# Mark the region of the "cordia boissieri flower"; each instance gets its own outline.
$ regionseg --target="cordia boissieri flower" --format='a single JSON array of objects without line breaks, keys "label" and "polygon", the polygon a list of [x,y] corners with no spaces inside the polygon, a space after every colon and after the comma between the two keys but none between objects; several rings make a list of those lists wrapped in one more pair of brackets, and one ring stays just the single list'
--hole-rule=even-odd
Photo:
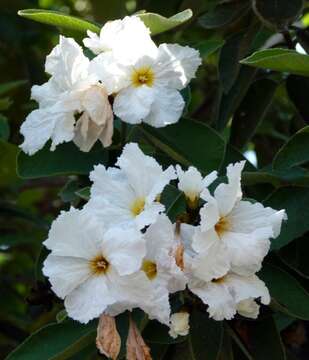
[{"label": "cordia boissieri flower", "polygon": [[222,183],[215,189],[213,197],[207,189],[202,192],[201,196],[206,202],[200,212],[201,222],[194,235],[192,246],[193,249],[198,255],[199,262],[195,264],[200,278],[206,281],[222,276],[229,270],[241,275],[249,276],[258,271],[261,267],[262,261],[268,252],[270,245],[270,239],[275,238],[280,234],[282,221],[287,218],[284,210],[278,211],[268,207],[264,207],[260,202],[252,203],[242,199],[241,182],[241,173],[244,166],[244,162],[234,164],[230,164],[227,168],[227,173],[228,183]]},{"label": "cordia boissieri flower", "polygon": [[25,139],[21,147],[23,151],[31,155],[41,149],[48,140],[52,139],[51,150],[54,150],[57,145],[64,142],[74,141],[82,151],[89,151],[98,138],[105,147],[110,145],[113,132],[113,115],[111,106],[108,100],[108,94],[103,84],[98,82],[94,76],[89,74],[89,61],[84,55],[82,49],[73,39],[60,36],[60,42],[47,57],[45,67],[46,72],[51,75],[50,80],[41,86],[35,85],[32,89],[32,98],[38,102],[39,108],[31,112],[27,117],[20,130]]},{"label": "cordia boissieri flower", "polygon": [[143,287],[144,283],[142,274],[138,271],[141,267],[146,251],[145,242],[137,228],[114,228],[106,231],[102,222],[97,221],[87,212],[71,208],[70,212],[63,212],[53,223],[47,239],[43,244],[51,251],[44,263],[43,272],[48,278],[56,295],[64,299],[64,305],[70,317],[83,323],[99,316],[110,306],[119,302],[137,302],[141,295],[147,300],[148,288]]},{"label": "cordia boissieri flower", "polygon": [[[162,44],[158,47],[154,44],[149,35],[149,30],[136,18],[133,22],[138,22],[139,26],[144,28],[139,35],[133,33],[131,39],[126,39],[127,45],[122,47],[125,30],[124,19],[121,27],[123,27],[119,36],[119,25],[109,24],[109,36],[115,39],[115,44],[110,46],[111,50],[101,53],[91,61],[90,68],[92,73],[102,81],[110,92],[116,94],[113,106],[114,113],[122,120],[131,124],[145,122],[155,127],[162,127],[177,122],[181,116],[185,103],[179,91],[185,88],[195,75],[197,69],[202,62],[198,51],[187,46],[181,46],[177,44]],[[104,37],[104,27],[100,39]]]},{"label": "cordia boissieri flower", "polygon": [[159,213],[164,211],[164,206],[157,201],[158,196],[160,195],[164,188],[171,180],[176,178],[175,169],[171,166],[164,171],[153,157],[145,155],[135,143],[130,143],[125,146],[121,155],[116,164],[119,167],[106,168],[102,165],[97,165],[90,175],[90,178],[93,182],[90,199],[85,208],[102,221],[108,226],[124,224],[134,224],[140,229],[155,222]]}]

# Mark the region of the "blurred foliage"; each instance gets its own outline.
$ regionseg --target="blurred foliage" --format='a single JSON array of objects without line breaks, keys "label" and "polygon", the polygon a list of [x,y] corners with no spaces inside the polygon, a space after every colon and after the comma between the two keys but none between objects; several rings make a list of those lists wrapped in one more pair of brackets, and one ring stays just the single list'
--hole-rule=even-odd
[{"label": "blurred foliage", "polygon": [[[253,164],[247,163],[243,181],[247,197],[253,197],[275,208],[287,208],[290,220],[273,246],[273,250],[261,275],[270,288],[273,299],[271,309],[265,309],[256,326],[240,317],[226,324],[211,323],[205,314],[194,313],[191,336],[178,344],[170,345],[166,329],[145,329],[145,335],[156,359],[210,359],[233,360],[252,359],[309,359],[305,320],[309,320],[309,272],[307,257],[309,222],[309,175],[308,171],[309,149],[308,123],[309,119],[308,83],[309,65],[309,57],[291,52],[298,41],[305,49],[309,50],[309,2],[282,0],[278,11],[271,0],[237,0],[231,1],[201,0],[1,0],[0,9],[0,292],[0,359],[4,357],[31,334],[35,333],[26,343],[24,357],[12,354],[11,359],[94,359],[99,357],[94,347],[95,326],[92,322],[86,327],[64,320],[63,305],[52,293],[48,283],[41,274],[41,266],[46,254],[41,245],[48,232],[49,225],[61,209],[82,205],[87,195],[89,183],[87,175],[94,163],[101,162],[112,165],[118,153],[112,149],[108,155],[98,146],[89,154],[78,153],[73,144],[62,145],[53,153],[44,150],[31,158],[23,154],[17,155],[21,139],[18,129],[28,113],[35,107],[35,103],[29,100],[31,86],[47,80],[44,70],[45,57],[56,43],[60,32],[80,40],[83,36],[74,30],[62,29],[28,20],[17,16],[17,10],[35,8],[58,11],[101,24],[106,21],[144,10],[169,17],[188,8],[193,9],[193,18],[182,26],[154,37],[160,42],[177,42],[199,48],[205,62],[191,88],[190,96],[185,94],[187,105],[187,117],[195,119],[193,123],[185,122],[160,130],[144,126],[131,129],[130,140],[143,138],[148,150],[156,153],[163,164],[176,161],[197,166],[201,171],[206,172],[247,156]],[[184,205],[178,193],[174,202],[166,195],[170,216]],[[37,335],[49,344],[41,357],[35,352],[38,348]],[[195,327],[194,318],[206,317],[202,328]],[[52,331],[58,336],[52,339],[59,345],[56,350],[53,342],[47,342]],[[203,335],[200,344],[194,334]],[[146,337],[150,332],[157,340]],[[73,346],[76,354],[67,350]],[[15,169],[18,156],[18,175]],[[263,48],[269,49],[254,54]]]}]

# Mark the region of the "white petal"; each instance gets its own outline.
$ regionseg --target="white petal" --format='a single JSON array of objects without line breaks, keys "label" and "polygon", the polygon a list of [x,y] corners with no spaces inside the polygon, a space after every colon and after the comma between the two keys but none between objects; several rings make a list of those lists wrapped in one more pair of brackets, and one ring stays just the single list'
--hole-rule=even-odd
[{"label": "white petal", "polygon": [[89,60],[84,55],[81,47],[76,43],[74,39],[61,36],[58,44],[47,57],[45,66],[46,72],[54,76],[58,84],[62,87],[63,91],[70,88],[78,82],[85,79],[87,77],[88,73]]},{"label": "white petal", "polygon": [[143,229],[144,227],[154,223],[157,219],[158,215],[164,211],[165,209],[164,205],[154,202],[155,203],[146,204],[144,209],[139,215],[135,217],[135,221],[137,226],[139,229]]},{"label": "white petal", "polygon": [[211,230],[204,232],[197,230],[193,238],[193,249],[199,254],[194,257],[192,266],[192,270],[195,276],[202,280],[206,281],[210,281],[221,277],[225,275],[230,269],[230,262],[225,245],[221,242],[217,235],[215,231]]},{"label": "white petal", "polygon": [[252,298],[261,298],[261,302],[266,305],[270,303],[270,297],[269,292],[263,281],[259,279],[256,275],[253,275],[248,277],[236,275],[231,273],[225,277],[224,284],[229,287],[231,293],[233,293],[236,302],[239,303],[240,301]]},{"label": "white petal", "polygon": [[89,278],[91,275],[89,266],[87,260],[80,258],[61,256],[55,256],[50,254],[44,262],[43,270],[43,274],[48,277],[50,282],[52,286],[52,290],[56,293],[57,296],[63,298]]},{"label": "white petal", "polygon": [[103,238],[104,231],[98,223],[93,223],[94,219],[84,211],[71,208],[70,212],[62,212],[52,224],[48,237],[44,244],[49,250],[52,250],[54,255],[82,258],[87,260],[91,259],[100,253],[100,244]]},{"label": "white petal", "polygon": [[89,39],[85,39],[84,42],[85,46],[90,48],[96,54],[102,51],[113,51],[118,57],[124,61],[123,57],[129,60],[132,60],[138,57],[142,54],[155,55],[157,52],[156,46],[151,39],[149,30],[139,18],[134,16],[128,16],[121,20],[110,21],[105,24],[101,30],[100,37],[92,33],[88,33]]},{"label": "white petal", "polygon": [[227,287],[222,283],[208,282],[210,283],[200,282],[192,282],[189,286],[190,290],[199,297],[200,297],[203,302],[208,305],[208,312],[210,317],[217,321],[221,321],[225,319],[230,320],[235,316],[236,312],[236,305],[235,301],[233,297],[230,293]]},{"label": "white petal", "polygon": [[198,51],[194,49],[187,46],[181,46],[177,44],[161,44],[159,47],[159,53],[157,61],[158,62],[157,69],[158,74],[160,79],[168,80],[169,87],[176,89],[182,89],[187,86],[191,79],[194,77],[198,67],[201,65],[201,59]]},{"label": "white petal", "polygon": [[154,99],[154,89],[145,85],[141,85],[143,86],[135,87],[131,86],[127,88],[120,91],[114,100],[113,109],[115,114],[123,121],[132,124],[136,124],[140,123],[149,115]]},{"label": "white petal", "polygon": [[59,144],[73,140],[74,136],[74,128],[75,118],[73,113],[71,112],[67,112],[69,113],[58,114],[60,115],[54,115],[56,119],[56,121],[52,136],[51,138],[52,140],[51,151],[55,150],[56,146]]},{"label": "white petal", "polygon": [[[211,195],[210,197],[209,191],[206,189],[202,192],[201,197],[206,200],[207,199],[207,203],[202,207],[200,211],[201,223],[201,228],[203,232],[205,232],[213,228],[218,222],[220,218],[219,210],[217,201]],[[206,196],[206,191],[209,195],[207,198]]]},{"label": "white petal", "polygon": [[222,239],[227,249],[228,256],[231,262],[231,267],[233,271],[243,275],[250,275],[260,270],[264,258],[269,251],[270,241],[268,240],[272,233],[272,229],[270,227],[266,228],[260,228],[251,233],[247,234],[232,232],[227,232],[223,234]]},{"label": "white petal", "polygon": [[217,171],[214,171],[210,173],[203,179],[203,185],[204,187],[208,187],[210,185],[216,180],[218,175]]},{"label": "white petal", "polygon": [[220,216],[225,216],[230,213],[237,201],[241,199],[242,195],[241,186],[241,173],[245,165],[245,161],[238,162],[240,163],[230,164],[227,169],[228,184],[221,183],[216,189],[214,193],[214,196],[217,201],[219,209]]},{"label": "white petal", "polygon": [[115,299],[112,289],[113,285],[108,280],[106,276],[93,276],[86,281],[68,295],[65,299],[65,307],[68,313],[69,317],[82,323],[86,323],[94,318],[99,317],[102,312],[104,312],[107,306],[114,303],[117,299]]},{"label": "white petal", "polygon": [[254,299],[247,299],[240,301],[237,305],[237,312],[241,315],[248,318],[255,319],[258,317],[259,311],[260,306],[256,303]]},{"label": "white petal", "polygon": [[178,176],[179,181],[178,186],[179,190],[180,190],[185,193],[185,195],[193,201],[194,201],[195,198],[199,198],[200,194],[204,188],[203,183],[203,179],[201,174],[196,168],[191,166],[185,171],[183,171],[179,165],[176,165],[177,176]]},{"label": "white petal", "polygon": [[129,143],[124,148],[122,154],[118,159],[117,164],[126,174],[130,184],[139,198],[147,197],[148,202],[154,201],[157,195],[158,195],[162,192],[164,188],[171,180],[176,178],[175,169],[171,166],[164,171],[157,161],[153,157],[147,156],[141,151],[137,144],[133,143]]},{"label": "white petal", "polygon": [[45,144],[51,137],[53,133],[57,118],[54,114],[50,113],[46,110],[42,110],[38,109],[31,112],[27,117],[20,129],[21,134],[24,136],[24,141],[20,146],[25,153],[32,155],[43,147]]},{"label": "white petal", "polygon": [[109,96],[110,94],[116,93],[125,88],[129,86],[130,82],[130,77],[131,67],[121,66],[116,60],[113,53],[109,52],[98,55],[93,59],[92,59],[89,66],[89,73],[96,78],[102,82]]},{"label": "white petal", "polygon": [[128,275],[140,269],[142,262],[142,260],[146,253],[146,245],[144,240],[141,235],[140,231],[134,228],[124,228],[116,227],[106,231],[102,244],[102,252],[116,269],[120,275]]},{"label": "white petal", "polygon": [[176,90],[160,86],[152,89],[154,89],[153,100],[150,111],[148,114],[143,117],[143,121],[148,124],[154,127],[158,128],[166,126],[178,122],[182,114],[185,104],[185,103],[180,93]]}]

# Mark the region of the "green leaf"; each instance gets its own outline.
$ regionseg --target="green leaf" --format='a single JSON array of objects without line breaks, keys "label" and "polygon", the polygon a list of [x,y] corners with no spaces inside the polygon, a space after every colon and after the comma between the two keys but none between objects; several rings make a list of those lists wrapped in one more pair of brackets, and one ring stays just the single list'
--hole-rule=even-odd
[{"label": "green leaf", "polygon": [[222,322],[213,321],[213,320],[209,318],[206,312],[202,312],[195,310],[197,311],[193,311],[190,317],[190,330],[189,341],[192,359],[197,360],[203,359],[212,360],[217,360],[221,350],[223,339],[224,330]]},{"label": "green leaf", "polygon": [[266,115],[271,104],[277,87],[277,83],[268,79],[263,79],[254,83],[253,83],[234,116],[231,129],[230,141],[232,145],[240,149],[242,149],[254,134],[258,126]]},{"label": "green leaf", "polygon": [[290,168],[298,165],[302,165],[309,162],[309,126],[306,126],[291,137],[285,145],[280,149],[275,158],[272,166],[276,169],[290,169]]},{"label": "green leaf", "polygon": [[69,179],[69,180],[65,185],[60,191],[59,194],[58,194],[63,202],[67,202],[71,203],[75,201],[78,197],[77,193],[79,189],[79,184],[77,180],[73,179]]},{"label": "green leaf", "polygon": [[27,9],[18,11],[18,15],[32,20],[50,25],[53,25],[59,27],[81,32],[86,33],[87,30],[90,30],[96,33],[99,33],[100,29],[99,25],[79,18],[56,11],[47,10],[39,9]]},{"label": "green leaf", "polygon": [[309,295],[298,282],[298,281],[289,274],[281,269],[275,266],[268,264],[264,264],[262,270],[259,274],[260,278],[264,281],[268,288],[271,296],[276,302],[282,306],[282,307],[287,313],[290,316],[302,319],[307,320],[309,319]]},{"label": "green leaf", "polygon": [[226,3],[220,4],[213,10],[207,13],[199,18],[199,24],[204,28],[208,29],[212,29],[222,27],[230,24],[241,18],[243,16],[248,12],[250,8],[250,4],[246,1],[242,1],[234,3]]},{"label": "green leaf", "polygon": [[183,11],[172,16],[168,18],[162,16],[158,14],[152,13],[141,13],[137,15],[151,31],[151,35],[155,35],[169,30],[174,28],[188,21],[193,15],[191,9],[187,9]]},{"label": "green leaf", "polygon": [[278,331],[273,317],[268,317],[255,322],[254,326],[252,326],[252,330],[250,339],[252,343],[252,353],[254,360],[262,360],[269,359],[284,360],[286,359],[284,347],[281,339],[280,334]]},{"label": "green leaf", "polygon": [[300,14],[302,10],[304,4],[303,0],[266,0],[253,0],[253,8],[258,17],[267,25],[272,28],[276,27],[280,29],[284,28],[288,24],[294,22]]},{"label": "green leaf", "polygon": [[48,325],[35,332],[11,353],[7,358],[7,360],[47,360],[51,359],[55,360],[66,359],[80,351],[91,343],[95,344],[96,328],[96,320],[85,325],[69,320],[61,323]]},{"label": "green leaf", "polygon": [[184,194],[178,190],[175,186],[169,185],[167,185],[163,191],[161,197],[160,202],[165,205],[166,211],[167,214],[172,222],[176,222],[177,216],[181,214],[186,212],[186,200]]},{"label": "green leaf", "polygon": [[254,78],[257,70],[245,67],[241,67],[237,78],[229,92],[225,94],[223,92],[223,87],[220,98],[218,102],[218,109],[216,117],[217,128],[220,132],[225,128],[233,113],[236,111],[247,92]]},{"label": "green leaf", "polygon": [[199,50],[200,54],[202,58],[206,58],[221,48],[225,43],[225,41],[223,40],[206,40],[199,43],[195,46],[194,47]]},{"label": "green leaf", "polygon": [[90,187],[85,187],[75,192],[76,195],[78,196],[82,199],[88,201],[90,198]]},{"label": "green leaf", "polygon": [[0,114],[0,139],[7,141],[9,137],[10,133],[10,129],[7,118],[4,116]]},{"label": "green leaf", "polygon": [[6,186],[12,184],[18,180],[17,174],[16,173],[16,169],[15,165],[17,153],[18,153],[18,149],[16,145],[12,144],[0,139],[0,187],[2,186]]},{"label": "green leaf", "polygon": [[1,96],[5,95],[11,91],[16,89],[28,83],[28,80],[16,80],[18,81],[13,81],[5,83],[1,83],[0,86],[0,96]]},{"label": "green leaf", "polygon": [[271,246],[273,250],[278,250],[293,240],[303,235],[309,228],[308,217],[309,219],[309,209],[308,205],[309,201],[309,188],[299,187],[282,187],[275,191],[269,198],[265,200],[264,205],[278,210],[282,209],[286,209],[288,219],[289,220],[283,223],[281,233],[278,238],[272,240]]},{"label": "green leaf", "polygon": [[274,49],[269,49],[258,51],[254,53],[250,56],[242,60],[241,63],[247,65],[254,67],[289,73],[298,75],[309,76],[309,55],[300,54],[293,50],[276,48]]},{"label": "green leaf", "polygon": [[108,154],[106,150],[105,151],[99,143],[88,153],[81,152],[73,143],[66,143],[58,146],[55,151],[50,151],[48,143],[42,150],[31,156],[29,156],[22,152],[19,153],[17,160],[17,170],[20,177],[28,179],[60,175],[83,174],[88,174],[93,169],[94,165],[101,163],[106,163]]},{"label": "green leaf", "polygon": [[207,173],[218,168],[223,160],[225,149],[225,144],[221,136],[207,125],[191,120],[183,119],[175,125],[168,126],[163,129],[158,129],[145,125],[139,128],[152,143],[170,156],[174,160],[186,166],[192,165],[198,168],[203,173]]},{"label": "green leaf", "polygon": [[9,97],[5,97],[0,99],[0,111],[4,111],[8,109],[13,103],[13,102]]}]

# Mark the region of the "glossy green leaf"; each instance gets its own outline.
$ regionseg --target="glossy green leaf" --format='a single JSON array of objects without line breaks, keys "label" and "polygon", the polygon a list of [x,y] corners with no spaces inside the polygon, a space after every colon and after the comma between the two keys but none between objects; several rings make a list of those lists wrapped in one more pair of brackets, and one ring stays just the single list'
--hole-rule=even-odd
[{"label": "glossy green leaf", "polygon": [[184,337],[180,336],[175,339],[170,336],[169,333],[169,327],[160,323],[156,321],[150,321],[147,325],[142,334],[145,341],[146,341],[147,344],[148,342],[160,344],[172,344],[181,342],[185,341],[186,337]]},{"label": "glossy green leaf", "polygon": [[307,55],[301,54],[293,50],[275,48],[273,49],[269,49],[258,51],[254,53],[250,56],[242,60],[241,63],[250,66],[259,68],[268,69],[281,72],[287,72],[293,74],[300,75],[309,76],[309,56]]},{"label": "glossy green leaf", "polygon": [[290,169],[290,168],[298,165],[302,165],[309,162],[309,126],[306,126],[291,137],[285,145],[280,149],[275,158],[272,166],[276,169]]},{"label": "glossy green leaf", "polygon": [[242,149],[254,134],[258,126],[261,122],[266,114],[271,104],[277,87],[277,83],[268,79],[264,79],[253,83],[234,116],[231,129],[230,141],[232,145],[240,149]]},{"label": "glossy green leaf", "polygon": [[225,145],[224,141],[218,133],[206,125],[192,120],[183,119],[178,123],[161,129],[157,129],[149,126],[144,125],[141,129],[143,132],[152,143],[170,156],[174,160],[186,166],[193,165],[199,169],[203,173],[207,173],[218,168],[222,162],[225,150]]},{"label": "glossy green leaf", "polygon": [[243,16],[248,12],[250,8],[250,4],[246,1],[242,1],[234,3],[226,3],[220,4],[213,10],[207,13],[199,18],[199,24],[204,28],[208,29],[212,29],[225,26],[230,24],[234,22]]},{"label": "glossy green leaf", "polygon": [[202,58],[206,58],[218,50],[224,45],[225,41],[223,40],[206,40],[204,41],[199,43],[195,46],[194,47],[199,50],[200,54]]},{"label": "glossy green leaf", "polygon": [[35,332],[11,353],[7,358],[7,360],[47,360],[51,359],[55,360],[66,359],[80,351],[91,343],[95,344],[96,328],[98,322],[94,321],[86,325],[85,325],[69,320],[61,323],[48,325]]},{"label": "glossy green leaf", "polygon": [[94,23],[69,15],[56,11],[47,10],[39,9],[26,9],[18,11],[18,15],[23,17],[29,19],[46,24],[68,29],[81,32],[86,33],[87,29],[97,33],[100,31],[100,26]]},{"label": "glossy green leaf", "polygon": [[184,194],[181,192],[175,187],[171,185],[167,185],[161,195],[161,197],[160,202],[165,205],[166,211],[167,214],[172,222],[175,222],[178,215],[183,214],[186,210],[186,200]]},{"label": "glossy green leaf", "polygon": [[208,360],[217,360],[221,350],[223,339],[224,330],[222,322],[213,321],[213,320],[209,318],[206,312],[192,311],[190,318],[190,331],[189,340],[190,348],[193,360],[207,359]]},{"label": "glossy green leaf", "polygon": [[264,264],[262,270],[259,274],[260,278],[264,281],[268,288],[270,292],[271,296],[290,316],[302,319],[307,320],[309,319],[309,295],[299,283],[298,281],[289,274],[283,270],[275,266],[268,264]]},{"label": "glossy green leaf", "polygon": [[261,20],[267,25],[271,27],[284,28],[287,24],[291,23],[296,20],[302,9],[304,4],[304,0],[257,0],[253,0],[253,8],[255,12]]},{"label": "glossy green leaf", "polygon": [[90,152],[86,153],[82,152],[72,143],[66,143],[58,146],[55,151],[51,151],[48,143],[42,150],[31,156],[27,155],[21,151],[19,154],[17,160],[17,169],[18,173],[21,178],[36,178],[59,175],[82,174],[88,174],[93,169],[94,165],[107,162],[107,151],[103,149],[101,145],[97,144]]},{"label": "glossy green leaf", "polygon": [[266,317],[268,318],[259,319],[252,327],[251,337],[250,338],[252,342],[252,353],[254,360],[262,360],[269,359],[286,360],[284,347],[279,333],[274,320],[272,317]]},{"label": "glossy green leaf", "polygon": [[309,93],[309,78],[301,76],[295,75],[289,75],[286,81],[286,88],[290,99],[293,103],[305,122],[308,124],[309,122],[309,104],[308,100],[307,93]]},{"label": "glossy green leaf", "polygon": [[151,31],[151,35],[155,35],[172,29],[188,21],[193,15],[191,9],[187,9],[183,11],[172,16],[168,18],[158,14],[152,13],[141,13],[137,15]]},{"label": "glossy green leaf", "polygon": [[299,187],[282,187],[275,191],[269,198],[265,200],[264,204],[278,210],[285,209],[288,217],[288,221],[284,222],[282,226],[282,230],[279,236],[273,240],[271,245],[272,249],[277,250],[286,245],[293,240],[303,235],[309,228],[308,217],[309,219],[309,209],[308,205],[309,199],[309,188]]}]

